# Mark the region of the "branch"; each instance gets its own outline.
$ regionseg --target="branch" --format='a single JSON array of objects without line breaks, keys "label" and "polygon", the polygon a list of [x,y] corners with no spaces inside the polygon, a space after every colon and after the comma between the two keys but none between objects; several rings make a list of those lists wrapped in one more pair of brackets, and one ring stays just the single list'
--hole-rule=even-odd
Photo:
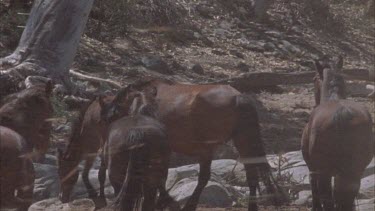
[{"label": "branch", "polygon": [[81,80],[84,80],[94,82],[101,82],[106,83],[112,87],[115,88],[119,89],[123,87],[122,86],[120,83],[107,79],[105,79],[93,76],[86,75],[78,72],[74,70],[70,69],[69,71],[70,75],[77,78]]}]

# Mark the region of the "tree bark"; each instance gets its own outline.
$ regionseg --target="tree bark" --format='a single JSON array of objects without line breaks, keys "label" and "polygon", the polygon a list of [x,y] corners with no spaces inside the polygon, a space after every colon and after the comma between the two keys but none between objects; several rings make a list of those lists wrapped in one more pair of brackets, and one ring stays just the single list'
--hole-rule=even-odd
[{"label": "tree bark", "polygon": [[82,33],[84,29],[94,0],[35,0],[28,20],[16,50],[10,55],[4,58],[0,59],[0,75],[8,75],[0,78],[0,89],[3,93],[10,89],[6,85],[10,78],[14,81],[18,82],[23,81],[28,75],[35,75],[48,77],[53,79],[58,82],[67,82],[69,70],[75,56]]}]

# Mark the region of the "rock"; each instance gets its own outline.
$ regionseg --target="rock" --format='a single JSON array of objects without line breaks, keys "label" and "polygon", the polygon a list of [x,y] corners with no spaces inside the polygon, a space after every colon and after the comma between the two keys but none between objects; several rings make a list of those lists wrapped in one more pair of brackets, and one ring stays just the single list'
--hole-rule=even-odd
[{"label": "rock", "polygon": [[[232,184],[240,186],[247,186],[246,177],[243,164],[235,160],[229,159],[222,159],[220,160],[214,160],[211,165],[211,175],[212,175],[211,179],[215,179],[215,177],[221,180],[228,180],[226,181],[232,180]],[[176,168],[170,168],[168,174],[167,187],[173,187],[173,184],[177,183],[181,180],[187,178],[197,178],[199,173],[199,164],[193,164],[189,165],[183,166]]]},{"label": "rock", "polygon": [[212,53],[218,55],[227,55],[227,53],[222,51],[213,49],[214,50],[211,50]]},{"label": "rock", "polygon": [[230,50],[229,52],[230,54],[242,59],[246,58],[245,57],[244,54],[241,53],[236,50]]},{"label": "rock", "polygon": [[300,49],[293,45],[289,42],[285,40],[282,40],[281,43],[282,44],[278,47],[280,47],[282,51],[289,53],[296,54],[300,54],[301,52],[301,50]]},{"label": "rock", "polygon": [[64,124],[57,126],[54,130],[55,132],[60,133],[69,133],[71,130],[71,126]]},{"label": "rock", "polygon": [[373,199],[357,200],[357,202],[356,202],[358,209],[358,211],[374,211],[375,203],[375,198],[371,198]]},{"label": "rock", "polygon": [[361,179],[360,194],[367,198],[371,198],[375,197],[375,174],[373,175],[372,175],[365,177]]},{"label": "rock", "polygon": [[34,167],[36,175],[34,186],[34,200],[37,201],[43,200],[49,198],[57,197],[59,192],[59,182],[57,170],[58,170],[57,166],[53,165],[34,163]]},{"label": "rock", "polygon": [[46,154],[42,164],[47,164],[53,166],[57,166],[57,157],[53,155],[49,154]]},{"label": "rock", "polygon": [[211,19],[216,12],[214,8],[204,5],[197,5],[196,8],[196,10],[199,14],[200,15],[205,18]]},{"label": "rock", "polygon": [[142,57],[141,62],[143,66],[151,70],[158,72],[162,74],[171,74],[173,73],[168,66],[167,63],[162,60],[159,56],[153,55],[148,55],[150,56],[146,56]]},{"label": "rock", "polygon": [[[76,184],[74,187],[71,197],[74,198],[81,198],[88,197],[87,191],[85,186],[82,180],[81,173]],[[89,173],[89,179],[91,183],[95,190],[99,191],[99,186],[100,188],[98,177],[98,171],[100,170],[92,169],[91,169]],[[112,198],[113,196],[114,198],[114,191],[109,181],[108,176],[108,172],[106,172],[106,176],[105,189],[104,189],[106,197]]]},{"label": "rock", "polygon": [[[199,199],[199,203],[215,207],[228,207],[232,205],[232,200],[229,192],[224,186],[220,184],[215,182],[209,181],[207,185],[204,189]],[[197,181],[187,178],[180,181],[170,190],[170,194],[175,200],[181,204],[184,204],[187,200],[192,194],[194,190],[197,185]]]},{"label": "rock", "polygon": [[293,204],[300,206],[302,206],[311,205],[312,201],[312,192],[309,190],[303,190],[298,193],[298,198]]},{"label": "rock", "polygon": [[89,199],[81,199],[75,200],[69,203],[64,203],[64,204],[57,198],[50,198],[52,199],[48,199],[41,201],[40,201],[31,205],[28,210],[31,211],[94,211],[95,209],[95,205],[93,201]]},{"label": "rock", "polygon": [[198,64],[193,65],[191,69],[192,71],[198,74],[204,74],[204,70],[202,66],[198,63]]},{"label": "rock", "polygon": [[237,65],[237,69],[238,69],[243,72],[249,72],[249,67],[246,63],[242,62],[241,62]]},{"label": "rock", "polygon": [[264,52],[265,50],[264,45],[266,45],[262,42],[258,41],[249,41],[248,43],[243,45],[244,48],[252,51],[259,52]]},{"label": "rock", "polygon": [[270,52],[275,51],[276,47],[276,45],[271,42],[267,42],[266,44],[265,42],[264,48],[265,50]]},{"label": "rock", "polygon": [[[34,168],[36,173],[36,177],[34,187],[34,200],[38,201],[50,198],[57,197],[59,193],[59,189],[60,183],[58,175],[58,167],[54,165],[34,163]],[[84,186],[81,176],[81,172],[76,184],[74,187],[71,198],[87,197],[87,191],[85,185]],[[98,171],[100,170],[92,168],[89,173],[89,179],[91,183],[96,190],[99,190]],[[106,179],[105,188],[105,193],[107,197],[113,197],[114,193],[113,189],[108,179]],[[82,171],[82,165],[80,165],[79,170]]]}]

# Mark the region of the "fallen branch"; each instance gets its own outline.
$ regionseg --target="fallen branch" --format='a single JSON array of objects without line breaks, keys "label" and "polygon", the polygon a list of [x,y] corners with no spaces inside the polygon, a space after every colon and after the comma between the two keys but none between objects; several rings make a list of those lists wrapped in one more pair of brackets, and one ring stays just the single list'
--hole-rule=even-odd
[{"label": "fallen branch", "polygon": [[69,72],[70,75],[79,79],[94,82],[101,82],[106,83],[112,87],[118,89],[119,89],[123,86],[120,83],[113,81],[109,79],[105,79],[93,76],[86,75],[78,72],[74,70],[70,69]]}]

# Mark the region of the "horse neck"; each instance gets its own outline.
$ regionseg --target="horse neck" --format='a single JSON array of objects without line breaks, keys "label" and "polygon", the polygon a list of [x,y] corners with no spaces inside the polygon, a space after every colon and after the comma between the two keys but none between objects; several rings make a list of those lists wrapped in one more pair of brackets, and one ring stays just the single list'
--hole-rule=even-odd
[{"label": "horse neck", "polygon": [[329,101],[336,101],[341,99],[345,99],[345,87],[342,80],[341,76],[334,72],[333,70],[329,69],[325,69],[323,73],[323,80],[321,86],[320,103],[321,103]]}]

